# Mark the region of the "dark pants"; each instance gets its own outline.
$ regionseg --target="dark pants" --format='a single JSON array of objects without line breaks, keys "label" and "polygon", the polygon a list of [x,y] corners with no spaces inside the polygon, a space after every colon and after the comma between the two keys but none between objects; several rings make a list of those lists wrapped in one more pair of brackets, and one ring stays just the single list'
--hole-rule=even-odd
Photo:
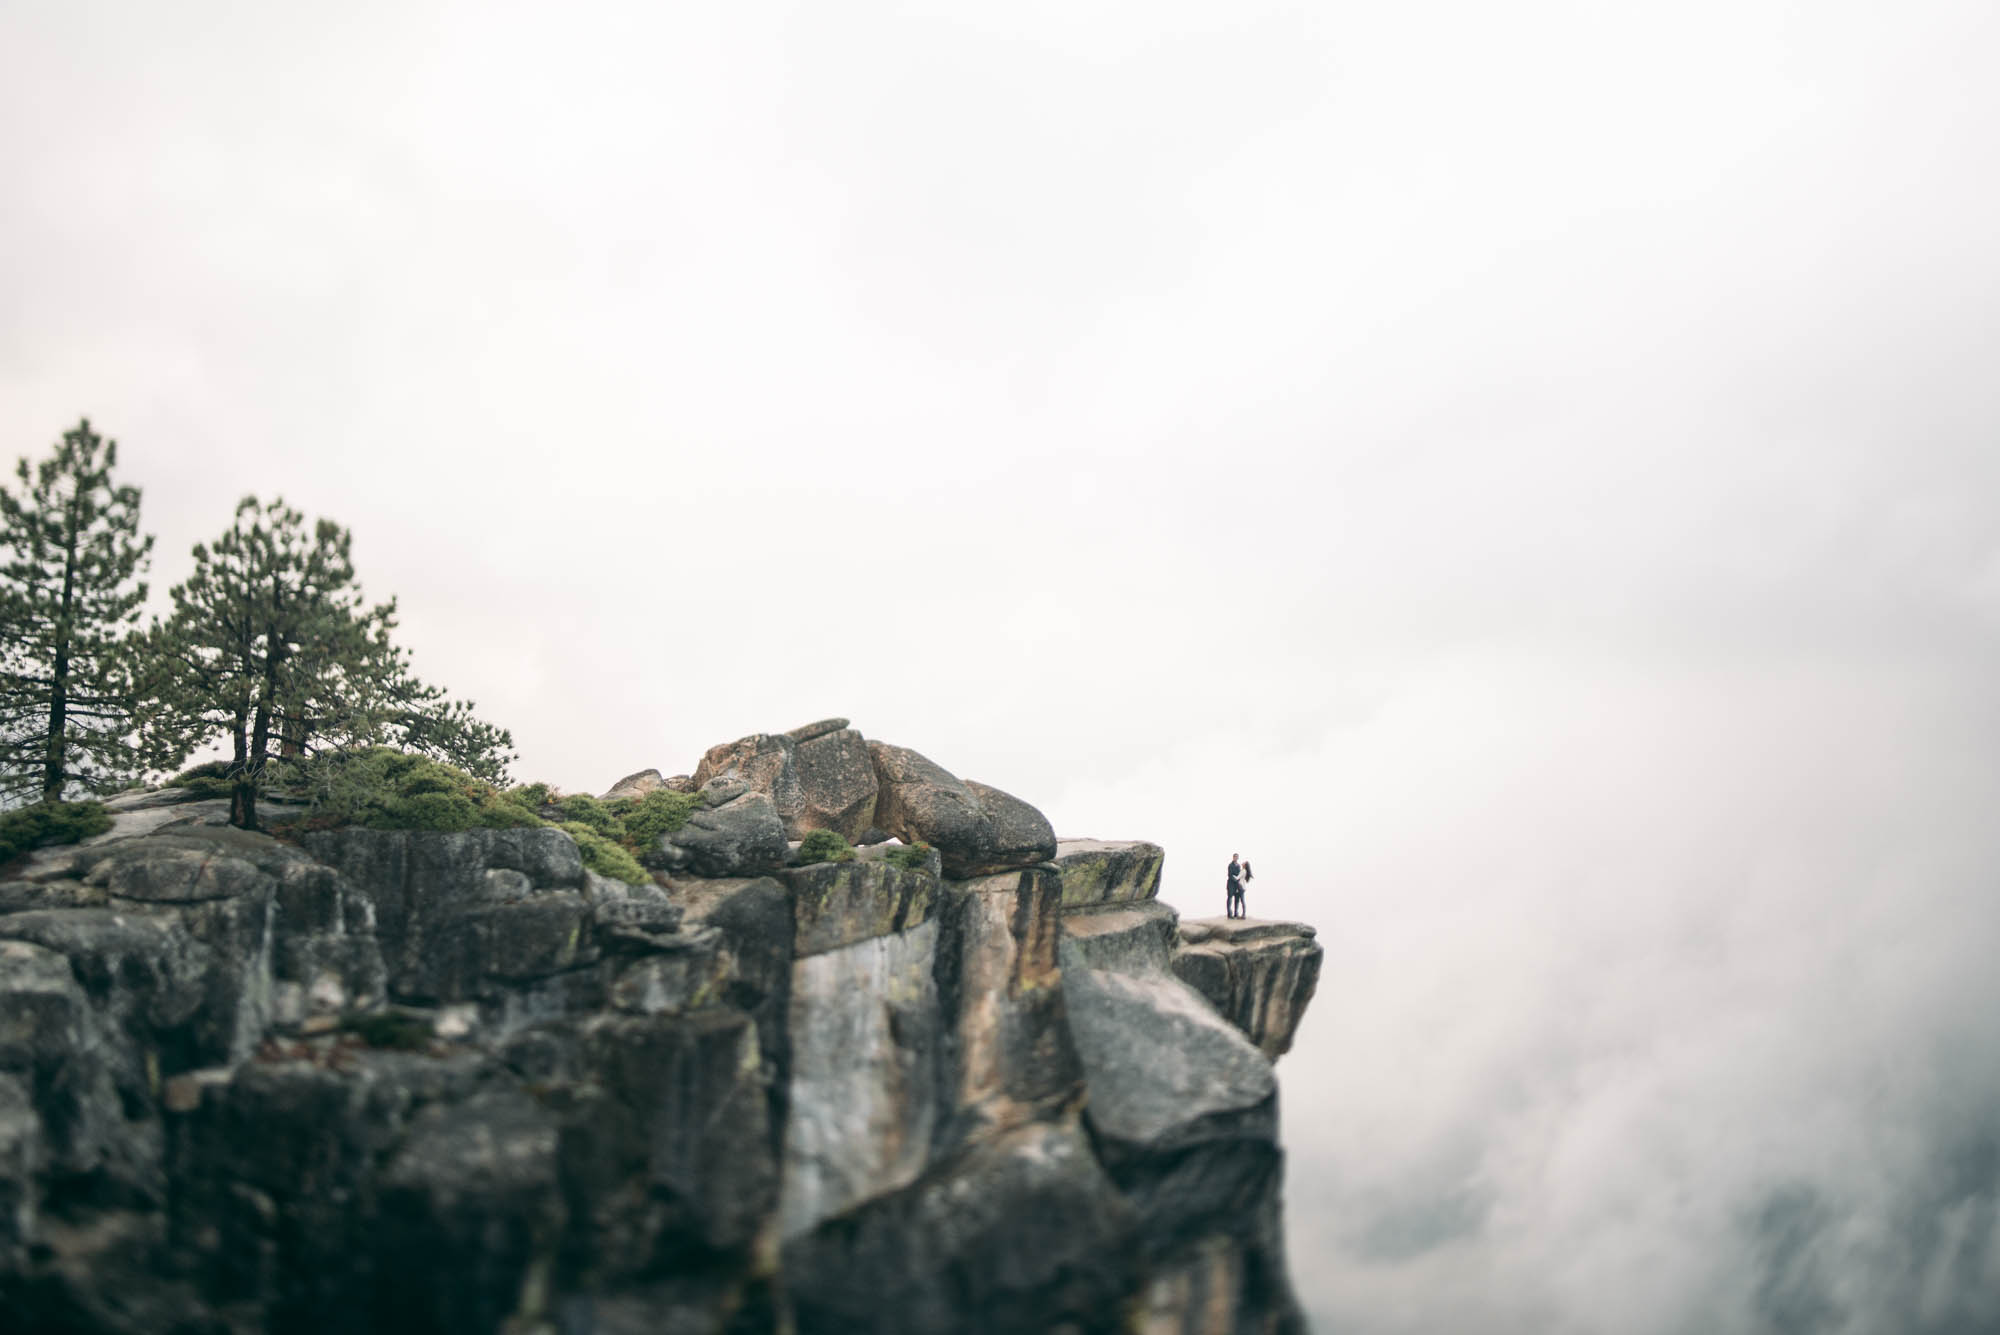
[{"label": "dark pants", "polygon": [[1243,890],[1239,884],[1232,882],[1226,888],[1226,916],[1233,918],[1247,917],[1244,900]]}]

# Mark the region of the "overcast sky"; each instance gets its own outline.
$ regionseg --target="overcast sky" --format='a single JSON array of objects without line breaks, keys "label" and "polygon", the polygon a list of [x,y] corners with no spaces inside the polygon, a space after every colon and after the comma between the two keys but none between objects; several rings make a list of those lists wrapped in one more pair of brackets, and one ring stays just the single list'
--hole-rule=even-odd
[{"label": "overcast sky", "polygon": [[1318,1002],[1283,1075],[1293,1271],[1322,1332],[1945,1332],[2000,1329],[2000,700],[2000,10],[1944,0],[1259,4],[218,4],[0,0],[0,409],[5,453],[41,455],[80,414],[119,440],[169,585],[247,491],[347,523],[368,592],[399,595],[418,667],[515,732],[522,775],[594,792],[634,768],[688,771],[708,744],[833,714],[1042,805],[1063,833],[1162,841],[1172,903],[1212,914],[1229,852],[1253,857],[1252,912],[1316,922],[1328,956]]}]

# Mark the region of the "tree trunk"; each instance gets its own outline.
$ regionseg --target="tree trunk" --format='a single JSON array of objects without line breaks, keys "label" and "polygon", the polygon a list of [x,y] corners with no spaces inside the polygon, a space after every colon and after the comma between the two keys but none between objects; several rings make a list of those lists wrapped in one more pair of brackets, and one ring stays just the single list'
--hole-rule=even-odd
[{"label": "tree trunk", "polygon": [[69,653],[73,627],[73,612],[76,559],[77,518],[73,499],[69,508],[64,563],[64,577],[61,601],[55,624],[55,646],[43,780],[43,802],[59,801],[67,780],[66,765],[67,692],[69,671]]}]

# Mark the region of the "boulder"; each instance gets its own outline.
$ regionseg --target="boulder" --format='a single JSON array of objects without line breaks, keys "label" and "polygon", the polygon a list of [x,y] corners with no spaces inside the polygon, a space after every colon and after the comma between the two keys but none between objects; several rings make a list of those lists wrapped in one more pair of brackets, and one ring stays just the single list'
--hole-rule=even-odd
[{"label": "boulder", "polygon": [[782,734],[756,734],[710,748],[692,776],[697,788],[723,776],[742,781],[746,791],[762,793],[771,800],[789,840],[797,840],[813,829],[834,829],[852,842],[861,836],[873,822],[878,782],[865,740],[842,719],[829,719]]},{"label": "boulder", "polygon": [[780,819],[788,829],[804,808],[804,799],[795,769],[795,742],[783,734],[754,734],[732,742],[719,744],[707,750],[692,777],[697,789],[716,776],[733,775],[743,781],[750,791],[764,794],[770,801]]},{"label": "boulder", "polygon": [[602,795],[600,800],[609,801],[626,798],[638,799],[665,786],[665,782],[657,769],[650,768],[625,776]]},{"label": "boulder", "polygon": [[1164,862],[1164,851],[1159,845],[1141,841],[1114,842],[1084,839],[1059,840],[1054,860],[1063,879],[1063,905],[1069,909],[1155,899]]},{"label": "boulder", "polygon": [[879,787],[874,824],[907,843],[926,843],[939,850],[946,875],[963,878],[1048,862],[1056,853],[1056,841],[1047,818],[1031,805],[987,785],[964,782],[916,751],[872,741],[868,745]]},{"label": "boulder", "polygon": [[1275,1141],[1275,1081],[1270,1062],[1193,991],[1168,974],[1141,975],[1075,967],[1062,973],[1069,1026],[1090,1087],[1089,1120],[1099,1136],[1154,1153],[1176,1152],[1209,1136],[1214,1122],[1253,1116],[1263,1140]]},{"label": "boulder", "polygon": [[[744,791],[715,805],[695,810],[680,829],[663,836],[659,854],[670,869],[711,877],[754,877],[778,871],[788,858],[785,828],[770,797],[759,791]],[[729,785],[719,784],[705,792],[720,793],[729,791]]]},{"label": "boulder", "polygon": [[787,821],[787,838],[800,838],[812,829],[831,829],[855,843],[874,825],[879,788],[867,743],[859,732],[842,727],[795,738],[794,766],[803,804],[797,816]]},{"label": "boulder", "polygon": [[1172,959],[1173,970],[1274,1060],[1288,1051],[1317,985],[1324,950],[1314,941],[1315,929],[1303,924],[1227,918],[1186,921],[1180,925],[1180,943]]}]

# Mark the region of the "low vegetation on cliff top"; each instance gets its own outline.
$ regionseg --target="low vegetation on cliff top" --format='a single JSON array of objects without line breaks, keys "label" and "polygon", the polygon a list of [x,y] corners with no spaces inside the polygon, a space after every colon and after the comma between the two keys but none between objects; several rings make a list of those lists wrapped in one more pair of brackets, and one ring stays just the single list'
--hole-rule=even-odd
[{"label": "low vegetation on cliff top", "polygon": [[73,844],[109,829],[112,821],[101,805],[94,802],[46,802],[0,814],[0,865],[38,847],[61,844]]},{"label": "low vegetation on cliff top", "polygon": [[[557,826],[576,840],[585,864],[598,873],[635,884],[649,879],[638,857],[656,846],[661,836],[679,830],[701,799],[695,795],[660,789],[641,798],[604,801],[585,795],[562,795],[542,783],[505,788],[444,763],[382,746],[348,755],[326,758],[297,770],[298,783],[291,794],[307,801],[302,815],[278,825],[281,830],[326,829],[353,826],[376,829],[454,832],[476,829]],[[174,782],[191,787],[230,782],[214,775],[190,770]]]},{"label": "low vegetation on cliff top", "polygon": [[802,865],[824,862],[841,862],[854,860],[855,850],[837,830],[817,829],[806,833],[798,851],[797,861]]}]

